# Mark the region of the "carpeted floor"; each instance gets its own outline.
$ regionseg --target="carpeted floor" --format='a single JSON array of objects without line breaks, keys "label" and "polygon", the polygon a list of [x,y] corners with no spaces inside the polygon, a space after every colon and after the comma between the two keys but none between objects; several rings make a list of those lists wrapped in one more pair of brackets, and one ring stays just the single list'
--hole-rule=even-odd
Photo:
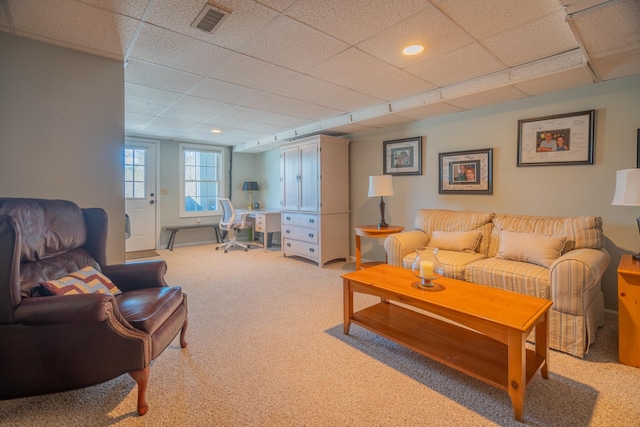
[{"label": "carpeted floor", "polygon": [[[584,360],[551,351],[549,380],[536,376],[528,386],[523,424],[515,421],[507,393],[432,361],[354,325],[349,336],[342,335],[342,282],[340,275],[353,268],[353,263],[338,262],[321,269],[303,260],[283,258],[280,252],[265,252],[261,250],[221,252],[210,245],[158,251],[168,263],[167,283],[183,286],[189,297],[188,349],[181,350],[176,339],[153,364],[147,394],[149,413],[141,418],[136,415],[136,390],[134,381],[127,374],[98,386],[62,393],[0,402],[0,426],[437,426],[640,426],[640,369],[617,364],[617,328],[615,319],[598,331],[597,341]],[[356,309],[376,301],[364,295],[356,301]]]}]

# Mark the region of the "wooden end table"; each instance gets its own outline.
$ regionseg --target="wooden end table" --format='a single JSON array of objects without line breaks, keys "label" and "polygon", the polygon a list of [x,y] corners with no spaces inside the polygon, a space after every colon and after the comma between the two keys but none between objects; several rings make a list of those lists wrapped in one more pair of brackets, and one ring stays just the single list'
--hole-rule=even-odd
[{"label": "wooden end table", "polygon": [[400,226],[390,225],[380,228],[376,225],[362,225],[354,228],[356,236],[356,270],[381,264],[383,262],[375,262],[361,263],[361,237],[385,238],[391,234],[398,233],[404,230],[404,227]]},{"label": "wooden end table", "polygon": [[631,366],[640,368],[640,328],[637,327],[640,323],[640,262],[634,261],[631,255],[625,254],[621,257],[618,269],[618,296],[619,348],[619,359],[620,363]]}]

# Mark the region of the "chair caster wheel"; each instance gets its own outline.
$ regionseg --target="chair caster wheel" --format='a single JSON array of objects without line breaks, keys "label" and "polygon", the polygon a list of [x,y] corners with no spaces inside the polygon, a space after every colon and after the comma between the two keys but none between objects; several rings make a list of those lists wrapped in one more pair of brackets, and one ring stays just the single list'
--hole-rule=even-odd
[{"label": "chair caster wheel", "polygon": [[216,247],[215,250],[219,250],[219,247]]},{"label": "chair caster wheel", "polygon": [[224,249],[224,253],[227,253],[229,251],[225,250]]}]

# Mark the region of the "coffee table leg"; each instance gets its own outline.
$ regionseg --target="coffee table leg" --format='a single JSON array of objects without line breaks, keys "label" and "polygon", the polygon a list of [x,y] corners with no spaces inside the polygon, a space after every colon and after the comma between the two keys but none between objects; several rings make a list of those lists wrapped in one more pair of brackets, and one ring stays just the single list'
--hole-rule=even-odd
[{"label": "coffee table leg", "polygon": [[535,351],[538,357],[540,357],[545,360],[541,368],[541,374],[544,379],[548,379],[549,348],[548,340],[549,332],[549,324],[548,320],[549,316],[549,312],[548,311],[541,317],[542,321],[536,325],[536,332],[535,330],[536,338]]},{"label": "coffee table leg", "polygon": [[526,352],[525,345],[526,337],[524,333],[510,329],[508,341],[508,393],[511,399],[514,410],[515,419],[522,422],[523,418],[524,402],[526,387]]},{"label": "coffee table leg", "polygon": [[359,271],[361,268],[361,241],[360,236],[356,234],[355,238],[356,250],[356,271]]},{"label": "coffee table leg", "polygon": [[343,292],[344,314],[343,332],[346,336],[349,334],[351,319],[353,316],[353,293],[350,289],[350,283],[348,279],[344,278],[343,281]]}]

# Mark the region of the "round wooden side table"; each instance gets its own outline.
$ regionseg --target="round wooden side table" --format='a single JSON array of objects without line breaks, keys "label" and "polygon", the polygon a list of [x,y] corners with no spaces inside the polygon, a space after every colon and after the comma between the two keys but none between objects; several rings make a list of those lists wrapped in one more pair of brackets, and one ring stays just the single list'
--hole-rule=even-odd
[{"label": "round wooden side table", "polygon": [[391,234],[398,233],[404,230],[404,227],[400,226],[390,225],[380,228],[376,225],[362,225],[354,228],[356,236],[356,271],[362,268],[370,267],[381,263],[383,262],[375,262],[361,263],[361,237],[385,238]]}]

